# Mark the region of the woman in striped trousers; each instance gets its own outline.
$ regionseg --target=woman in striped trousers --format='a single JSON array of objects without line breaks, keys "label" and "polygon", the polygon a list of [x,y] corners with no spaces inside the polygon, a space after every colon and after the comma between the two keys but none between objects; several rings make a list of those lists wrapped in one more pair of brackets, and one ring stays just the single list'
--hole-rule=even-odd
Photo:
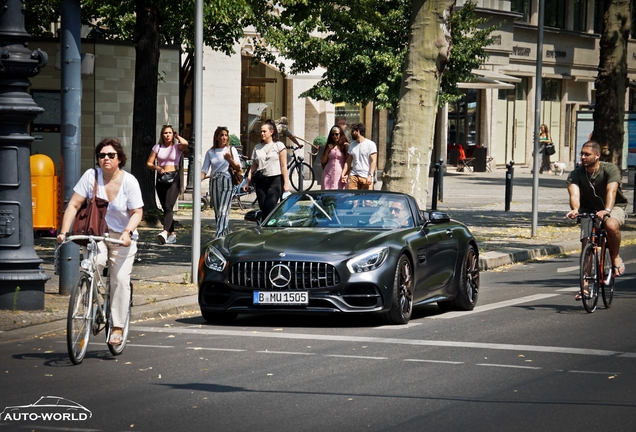
[{"label": "woman in striped trousers", "polygon": [[229,145],[229,130],[225,127],[218,127],[214,134],[213,146],[206,153],[201,173],[201,180],[210,177],[210,188],[211,204],[214,208],[216,223],[216,238],[229,234],[229,217],[233,188],[231,176],[229,169],[230,165],[236,170],[240,170],[239,156],[237,150],[233,148]]}]

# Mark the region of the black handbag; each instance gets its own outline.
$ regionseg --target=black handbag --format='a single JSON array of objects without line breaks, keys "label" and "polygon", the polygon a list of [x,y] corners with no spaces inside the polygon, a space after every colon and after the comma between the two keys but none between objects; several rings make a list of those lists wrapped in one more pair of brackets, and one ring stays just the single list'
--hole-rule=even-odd
[{"label": "black handbag", "polygon": [[158,174],[157,177],[157,182],[160,183],[165,184],[169,184],[173,183],[176,178],[178,174],[178,169],[177,171],[169,172],[165,172],[162,174]]},{"label": "black handbag", "polygon": [[545,153],[550,156],[555,154],[557,152],[553,143],[547,143],[545,146]]}]

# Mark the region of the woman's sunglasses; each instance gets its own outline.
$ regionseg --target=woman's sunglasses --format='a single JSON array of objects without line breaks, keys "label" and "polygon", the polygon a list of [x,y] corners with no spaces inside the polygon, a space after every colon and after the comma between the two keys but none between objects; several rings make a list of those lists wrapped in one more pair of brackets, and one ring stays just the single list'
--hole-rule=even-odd
[{"label": "woman's sunglasses", "polygon": [[107,153],[99,153],[98,155],[99,159],[103,159],[107,156],[110,158],[108,159],[113,159],[117,157],[118,154],[116,153],[111,152]]}]

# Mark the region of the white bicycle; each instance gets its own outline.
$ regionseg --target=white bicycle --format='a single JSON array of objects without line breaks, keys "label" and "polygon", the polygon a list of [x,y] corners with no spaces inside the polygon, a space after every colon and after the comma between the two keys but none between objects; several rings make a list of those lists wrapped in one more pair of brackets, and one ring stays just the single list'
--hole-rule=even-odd
[{"label": "white bicycle", "polygon": [[[72,241],[83,241],[88,243],[84,248],[84,256],[81,262],[79,278],[70,295],[67,319],[67,346],[69,356],[73,364],[77,365],[81,363],[86,353],[91,333],[96,336],[106,328],[106,341],[110,352],[114,355],[121,355],[126,345],[129,329],[132,301],[132,283],[131,287],[131,296],[124,326],[122,330],[122,341],[120,345],[108,345],[112,330],[110,290],[108,267],[105,267],[103,274],[97,271],[97,258],[98,252],[97,243],[101,241],[108,243],[121,245],[123,241],[103,236],[72,235],[65,238],[62,244]],[[59,249],[59,247],[56,251],[56,260]]]}]

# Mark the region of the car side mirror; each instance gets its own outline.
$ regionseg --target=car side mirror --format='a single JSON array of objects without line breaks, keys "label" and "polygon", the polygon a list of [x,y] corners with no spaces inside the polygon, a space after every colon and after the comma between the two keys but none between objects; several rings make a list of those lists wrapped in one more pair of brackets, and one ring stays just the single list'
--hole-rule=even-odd
[{"label": "car side mirror", "polygon": [[450,216],[446,213],[438,211],[433,211],[428,214],[428,217],[425,218],[425,223],[424,221],[423,227],[425,227],[430,224],[435,224],[446,223],[450,222]]},{"label": "car side mirror", "polygon": [[244,219],[246,221],[255,222],[260,225],[262,221],[262,211],[260,210],[250,210],[245,214]]},{"label": "car side mirror", "polygon": [[435,224],[442,223],[449,223],[450,221],[450,216],[446,213],[438,211],[433,211],[435,212],[430,212],[429,217],[430,224],[431,223]]}]

